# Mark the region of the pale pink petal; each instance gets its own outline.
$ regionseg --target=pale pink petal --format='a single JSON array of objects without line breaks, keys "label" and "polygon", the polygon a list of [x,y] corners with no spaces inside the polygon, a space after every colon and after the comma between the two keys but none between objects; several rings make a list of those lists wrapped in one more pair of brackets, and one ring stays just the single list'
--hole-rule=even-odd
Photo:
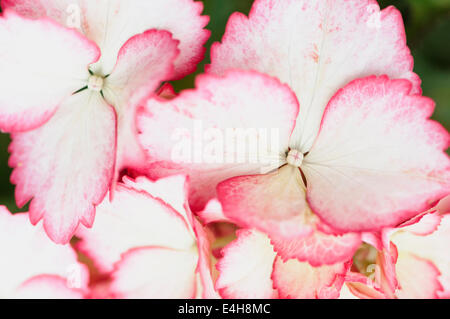
[{"label": "pale pink petal", "polygon": [[248,18],[240,13],[233,14],[229,21],[221,44],[213,44],[211,56],[212,64],[206,71],[217,74],[222,74],[229,69],[256,70],[275,77],[288,84],[298,96],[301,106],[298,123],[291,142],[291,146],[305,153],[311,148],[319,128],[323,112],[329,100],[336,91],[354,79],[371,75],[387,74],[392,77],[409,79],[414,82],[413,93],[420,93],[420,79],[413,72],[413,59],[406,44],[406,39],[401,13],[393,7],[389,7],[380,12],[379,6],[375,0],[341,0],[325,1],[291,0],[280,1],[270,0],[256,0]]},{"label": "pale pink petal", "polygon": [[10,166],[14,168],[11,178],[12,183],[16,185],[16,199],[19,206],[23,206],[31,199],[30,218],[32,223],[36,224],[39,220],[44,219],[44,226],[49,236],[57,243],[68,243],[80,223],[88,227],[92,225],[95,213],[95,206],[102,201],[110,185],[114,166],[116,138],[116,121],[115,114],[111,107],[105,103],[100,94],[87,90],[72,96],[64,102],[49,122],[35,130],[23,133],[12,134],[13,141],[10,146],[11,156],[9,162]]},{"label": "pale pink petal", "polygon": [[75,31],[66,29],[47,19],[43,19],[34,21],[20,17],[14,12],[7,9],[0,18],[0,67],[1,71],[0,84],[0,130],[11,132],[23,131],[38,127],[47,121],[67,98],[74,92],[84,87],[89,76],[88,65],[98,59],[100,53],[98,47]]},{"label": "pale pink petal", "polygon": [[112,283],[110,288],[112,293],[115,298],[124,299],[182,299],[193,298],[196,293],[196,281],[195,272],[198,260],[198,256],[195,250],[191,251],[187,251],[164,248],[143,247],[138,249],[132,250],[125,254],[117,265],[113,275]]},{"label": "pale pink petal", "polygon": [[274,79],[253,72],[231,71],[223,78],[207,75],[197,77],[197,89],[184,91],[178,97],[168,101],[155,98],[148,101],[144,111],[138,115],[138,128],[141,132],[140,141],[152,161],[148,169],[149,176],[154,179],[179,173],[189,174],[191,183],[190,194],[190,202],[194,211],[201,210],[208,201],[215,196],[215,186],[220,182],[230,177],[249,174],[259,174],[264,170],[277,168],[284,159],[290,134],[294,126],[298,108],[296,98],[289,89]]},{"label": "pale pink petal", "polygon": [[305,199],[305,191],[299,170],[293,166],[287,165],[275,172],[263,175],[243,176],[233,178],[219,184],[217,188],[218,199],[222,203],[224,215],[241,226],[247,228],[255,228],[269,235],[269,237],[291,239],[310,235],[313,229],[308,221],[311,213]]},{"label": "pale pink petal", "polygon": [[43,275],[34,277],[22,284],[15,292],[13,298],[22,299],[81,299],[85,296],[82,291],[78,289],[72,289],[67,286],[67,279],[56,276]]},{"label": "pale pink petal", "polygon": [[[0,205],[0,254],[2,257],[0,259],[0,295],[13,298],[20,286],[25,285],[33,278],[44,275],[51,275],[64,278],[67,288],[73,288],[85,291],[87,287],[88,277],[87,268],[78,262],[76,252],[68,245],[57,245],[48,239],[41,225],[33,226],[29,223],[27,214],[17,214],[13,215],[4,207]],[[32,286],[37,282],[33,280],[34,284]]]},{"label": "pale pink petal", "polygon": [[339,230],[346,231],[371,231],[399,224],[430,208],[432,204],[447,194],[450,189],[450,182],[441,176],[450,170],[450,158],[443,152],[450,144],[450,137],[447,131],[436,122],[429,120],[435,106],[431,99],[411,94],[411,83],[405,80],[389,80],[386,76],[357,79],[337,93],[330,102],[325,112],[319,136],[310,152],[305,158],[302,168],[307,180],[307,199],[313,211],[321,217],[324,222]]},{"label": "pale pink petal", "polygon": [[351,263],[341,263],[318,267],[314,267],[305,262],[300,262],[294,259],[283,262],[281,258],[277,257],[274,263],[273,274],[272,276],[275,288],[278,290],[280,298],[305,299],[331,299],[338,298],[347,272]]},{"label": "pale pink petal", "polygon": [[216,282],[216,288],[222,297],[229,299],[233,298],[244,299],[266,299],[275,297],[276,293],[273,288],[271,276],[274,262],[276,255],[271,245],[268,237],[263,234],[256,231],[248,230],[241,230],[237,232],[237,239],[223,249],[223,257],[216,266],[219,271],[219,276]]},{"label": "pale pink petal", "polygon": [[179,52],[177,47],[179,42],[173,39],[170,33],[166,31],[150,30],[141,34],[134,36],[127,41],[119,51],[116,64],[111,74],[104,81],[103,93],[107,101],[115,107],[118,117],[118,127],[117,156],[115,181],[124,168],[142,169],[146,162],[145,154],[139,144],[137,138],[137,131],[135,123],[136,117],[136,110],[142,99],[154,93],[162,81],[169,79],[173,73],[173,63]]},{"label": "pale pink petal", "polygon": [[154,197],[143,191],[137,191],[124,185],[119,184],[116,189],[115,195],[112,203],[107,197],[97,208],[97,214],[95,222],[91,229],[80,229],[76,235],[83,239],[79,244],[78,248],[93,259],[97,267],[103,272],[112,272],[114,264],[120,260],[121,255],[134,248],[152,246],[170,248],[180,250],[189,250],[195,243],[195,239],[184,218],[169,205],[160,199]]},{"label": "pale pink petal", "polygon": [[361,244],[361,238],[360,234],[354,233],[347,233],[343,235],[330,235],[317,230],[307,237],[296,238],[289,240],[275,237],[271,238],[271,242],[278,255],[285,261],[289,259],[295,259],[308,262],[313,266],[317,267],[323,265],[330,265],[351,260],[353,255]]},{"label": "pale pink petal", "polygon": [[[153,182],[141,176],[135,180],[125,177],[124,184],[117,184],[113,201],[106,199],[97,208],[97,217],[92,229],[82,229],[76,235],[83,239],[78,245],[79,249],[94,260],[95,265],[103,273],[111,273],[114,279],[111,292],[116,298],[145,298],[156,297],[158,288],[151,286],[162,284],[155,282],[175,271],[170,264],[178,259],[196,258],[196,263],[192,268],[188,265],[175,280],[190,282],[193,276],[194,288],[189,285],[177,295],[173,287],[168,287],[167,298],[187,298],[195,297],[216,298],[217,294],[214,289],[211,270],[210,247],[207,236],[199,222],[194,219],[186,201],[187,183],[185,176],[173,176]],[[140,277],[143,286],[138,288],[134,277]],[[149,271],[161,256],[159,268]],[[147,265],[149,270],[139,269],[141,262]],[[192,288],[192,295],[184,294]],[[148,252],[136,253],[141,250]],[[129,287],[126,280],[130,280]],[[173,286],[180,283],[173,282]]]}]

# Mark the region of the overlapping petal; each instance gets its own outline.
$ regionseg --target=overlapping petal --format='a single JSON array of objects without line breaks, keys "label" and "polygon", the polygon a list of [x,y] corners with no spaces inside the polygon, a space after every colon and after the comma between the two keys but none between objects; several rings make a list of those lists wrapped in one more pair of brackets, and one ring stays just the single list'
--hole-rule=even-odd
[{"label": "overlapping petal", "polygon": [[[114,199],[110,202],[107,198],[97,209],[97,218],[92,229],[81,229],[77,235],[83,239],[78,245],[79,249],[94,260],[95,265],[103,274],[110,275],[110,281],[106,289],[108,296],[116,298],[216,298],[212,282],[209,241],[201,226],[193,217],[187,204],[187,186],[185,177],[176,176],[154,182],[141,177],[134,181],[128,178],[116,187]],[[170,188],[173,192],[166,192]],[[180,213],[175,209],[181,209]]]},{"label": "overlapping petal", "polygon": [[116,64],[110,76],[106,78],[102,92],[106,100],[114,106],[117,113],[117,159],[115,167],[115,181],[122,169],[131,167],[136,170],[142,169],[147,161],[145,155],[137,140],[136,115],[136,109],[143,98],[153,94],[161,83],[173,76],[173,64],[179,53],[178,45],[179,41],[173,39],[170,33],[166,31],[160,31],[152,29],[132,37],[123,46],[119,51]]},{"label": "overlapping petal", "polygon": [[121,259],[121,255],[136,247],[163,247],[176,250],[189,250],[194,244],[193,235],[183,217],[168,204],[144,191],[139,191],[123,185],[118,185],[115,192],[114,200],[110,202],[107,197],[97,208],[97,215],[95,223],[91,229],[81,229],[77,234],[83,239],[78,246],[83,252],[92,258],[100,270],[107,273],[112,271],[115,264]]}]

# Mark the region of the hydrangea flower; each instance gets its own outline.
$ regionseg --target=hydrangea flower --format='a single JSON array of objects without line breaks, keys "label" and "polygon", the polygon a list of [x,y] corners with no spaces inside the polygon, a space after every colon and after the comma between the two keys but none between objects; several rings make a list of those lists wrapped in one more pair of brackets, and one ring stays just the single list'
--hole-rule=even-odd
[{"label": "hydrangea flower", "polygon": [[83,298],[89,293],[88,286],[89,275],[86,266],[79,263],[75,251],[68,245],[58,245],[49,240],[41,224],[34,227],[29,223],[27,214],[18,214],[12,215],[4,206],[0,206],[0,286],[0,297],[9,299],[16,298],[22,299],[35,298],[44,299],[65,298]]},{"label": "hydrangea flower", "polygon": [[68,0],[33,1],[29,0],[6,0],[1,3],[4,12],[0,19],[0,67],[2,71],[0,90],[0,130],[12,133],[10,165],[14,168],[11,180],[16,186],[16,200],[20,207],[30,201],[30,218],[33,225],[43,218],[45,228],[51,239],[58,243],[68,242],[80,223],[89,227],[94,222],[95,206],[101,202],[123,168],[130,167],[137,169],[145,163],[145,157],[136,141],[135,114],[138,101],[156,90],[162,81],[180,78],[194,70],[204,53],[203,46],[210,32],[203,29],[209,19],[201,14],[203,4],[188,0],[131,1],[107,0],[98,1]]},{"label": "hydrangea flower", "polygon": [[76,247],[92,259],[97,269],[108,278],[108,282],[99,290],[103,297],[118,298],[217,298],[213,285],[210,261],[210,248],[208,238],[203,228],[190,211],[187,202],[188,183],[185,176],[174,176],[153,182],[143,177],[133,180],[125,177],[124,182],[117,185],[115,197],[111,203],[107,198],[97,208],[97,217],[92,229],[79,228],[78,236],[83,239]]},{"label": "hydrangea flower", "polygon": [[[316,1],[292,0],[284,1],[256,0],[248,18],[238,12],[230,18],[222,43],[213,45],[209,75],[198,78],[196,90],[184,92],[170,102],[150,98],[143,113],[138,116],[141,143],[154,162],[148,168],[149,177],[155,178],[183,171],[188,172],[192,182],[191,205],[195,212],[201,210],[211,198],[218,197],[226,216],[245,228],[255,228],[269,235],[276,250],[285,259],[296,258],[316,266],[349,260],[361,242],[361,233],[397,225],[415,216],[449,193],[449,157],[442,151],[448,148],[450,139],[447,131],[437,123],[429,120],[434,108],[433,100],[420,96],[420,79],[412,72],[413,61],[406,43],[402,20],[399,12],[392,7],[380,11],[375,1]],[[260,129],[277,128],[277,147],[256,153],[247,148],[249,160],[256,157],[259,161],[233,162],[175,161],[172,150],[177,145],[173,138],[174,132],[182,126],[194,146],[202,142],[195,135],[196,122],[201,122],[204,128],[216,128],[225,133],[229,128]],[[270,169],[261,164],[264,156],[278,159],[278,164]],[[156,126],[167,138],[157,138],[150,133]],[[261,73],[237,71],[229,69],[257,70]],[[227,158],[229,150],[225,148],[222,158]],[[376,26],[371,23],[374,17],[378,18]],[[265,138],[258,132],[258,141]]]},{"label": "hydrangea flower", "polygon": [[[0,19],[0,130],[12,134],[10,162],[18,206],[30,202],[29,223],[26,214],[13,215],[0,205],[0,298],[450,298],[450,261],[447,247],[450,237],[450,158],[445,152],[450,144],[450,133],[431,118],[435,102],[421,94],[420,79],[415,73],[400,14],[393,6],[381,10],[375,0],[256,0],[248,17],[238,12],[231,16],[221,43],[214,44],[206,74],[198,76],[195,88],[177,94],[167,80],[180,79],[193,71],[205,52],[203,46],[209,35],[201,3],[190,0],[0,0],[3,11]],[[68,243],[75,233],[78,238],[71,247]]]}]

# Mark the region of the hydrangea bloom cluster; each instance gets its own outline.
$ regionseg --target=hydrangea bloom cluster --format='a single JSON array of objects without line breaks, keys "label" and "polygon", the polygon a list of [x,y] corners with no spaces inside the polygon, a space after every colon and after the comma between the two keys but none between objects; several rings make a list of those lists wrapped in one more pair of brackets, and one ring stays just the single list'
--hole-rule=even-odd
[{"label": "hydrangea bloom cluster", "polygon": [[209,31],[205,29],[209,18],[202,15],[202,3],[191,0],[2,0],[0,22],[0,130],[11,134],[10,156],[11,182],[16,185],[16,203],[21,207],[29,203],[29,213],[12,215],[5,207],[0,208],[0,297],[14,298],[450,298],[450,195],[450,157],[445,153],[450,145],[450,134],[431,118],[435,102],[422,94],[420,77],[413,72],[413,59],[408,48],[401,14],[393,6],[381,10],[375,0],[255,0],[249,16],[236,12],[230,17],[222,41],[211,47],[211,62],[196,80],[196,88],[176,93],[168,81],[180,79],[195,71],[204,54]]}]

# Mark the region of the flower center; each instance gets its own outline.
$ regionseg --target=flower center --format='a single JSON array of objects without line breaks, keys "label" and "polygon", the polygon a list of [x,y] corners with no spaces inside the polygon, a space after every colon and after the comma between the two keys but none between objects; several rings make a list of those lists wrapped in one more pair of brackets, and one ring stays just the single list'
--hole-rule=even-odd
[{"label": "flower center", "polygon": [[104,81],[103,77],[102,77],[95,75],[91,75],[88,80],[88,89],[98,92],[100,92],[103,88]]},{"label": "flower center", "polygon": [[304,157],[303,153],[295,149],[291,149],[288,154],[287,159],[287,163],[292,166],[296,167],[300,167],[303,161]]}]

